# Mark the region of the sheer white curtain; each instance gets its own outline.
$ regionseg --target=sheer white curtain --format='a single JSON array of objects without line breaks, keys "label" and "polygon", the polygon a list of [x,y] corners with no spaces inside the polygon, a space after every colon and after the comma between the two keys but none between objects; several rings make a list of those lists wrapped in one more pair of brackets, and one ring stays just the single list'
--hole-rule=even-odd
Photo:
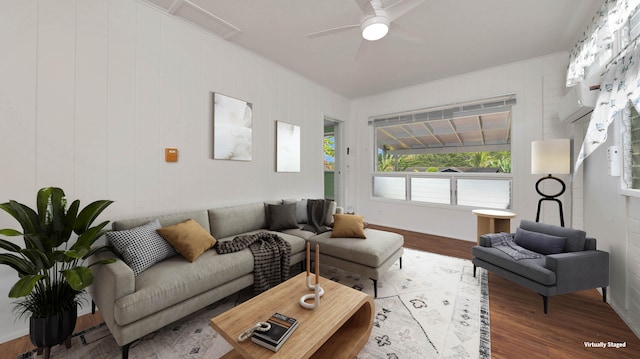
[{"label": "sheer white curtain", "polygon": [[[600,92],[579,154],[576,160],[574,174],[587,156],[606,141],[608,127],[619,113],[624,110],[630,100],[636,109],[640,109],[640,47],[636,39],[632,39],[628,46],[615,56],[614,60],[607,65],[607,69],[600,86]],[[585,69],[591,65],[598,54],[603,51],[611,51],[615,34],[622,33],[621,29],[628,23],[630,16],[640,4],[640,0],[607,0],[596,15],[593,22],[583,40],[578,43],[570,55],[570,63],[567,75],[567,86],[572,86],[584,79]]]},{"label": "sheer white curtain", "polygon": [[600,9],[594,16],[592,23],[584,33],[582,39],[579,40],[570,53],[569,63],[566,82],[567,87],[571,87],[585,79],[585,72],[594,62],[598,55],[608,51],[612,51],[615,38],[615,33],[623,27],[627,22],[629,17],[640,3],[640,0],[607,0]]}]

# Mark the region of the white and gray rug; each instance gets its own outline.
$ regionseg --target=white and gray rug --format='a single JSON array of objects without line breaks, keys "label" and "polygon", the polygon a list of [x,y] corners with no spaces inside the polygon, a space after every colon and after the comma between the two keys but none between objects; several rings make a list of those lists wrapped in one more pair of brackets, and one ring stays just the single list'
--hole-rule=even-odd
[{"label": "white and gray rug", "polygon": [[[357,357],[361,359],[376,358],[478,358],[483,359],[491,357],[490,342],[487,272],[479,267],[477,277],[473,278],[473,264],[469,261],[410,249],[406,249],[403,258],[403,269],[396,262],[378,283],[378,297],[375,301],[376,315],[370,340]],[[174,359],[179,358],[218,358],[231,350],[231,346],[209,326],[209,319],[251,297],[252,289],[248,288],[143,338],[130,347],[130,358]],[[62,345],[51,349],[51,358],[120,358],[121,351],[103,324],[74,335],[71,348],[67,351]],[[323,276],[373,295],[372,280],[333,267],[323,266],[320,272]],[[17,359],[38,358],[34,350],[20,355]]]}]

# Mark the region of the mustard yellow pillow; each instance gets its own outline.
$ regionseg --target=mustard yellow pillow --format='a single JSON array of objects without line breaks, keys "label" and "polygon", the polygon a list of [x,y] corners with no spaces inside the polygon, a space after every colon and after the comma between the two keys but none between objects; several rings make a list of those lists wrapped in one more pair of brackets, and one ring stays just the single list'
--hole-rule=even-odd
[{"label": "mustard yellow pillow", "polygon": [[189,220],[173,225],[157,229],[157,232],[170,244],[174,247],[177,252],[190,262],[194,262],[200,255],[210,248],[216,243],[216,239],[193,219],[187,219]]},{"label": "mustard yellow pillow", "polygon": [[364,216],[345,214],[334,214],[333,217],[334,218],[333,229],[331,236],[333,238],[339,237],[348,238],[366,238],[364,231]]}]

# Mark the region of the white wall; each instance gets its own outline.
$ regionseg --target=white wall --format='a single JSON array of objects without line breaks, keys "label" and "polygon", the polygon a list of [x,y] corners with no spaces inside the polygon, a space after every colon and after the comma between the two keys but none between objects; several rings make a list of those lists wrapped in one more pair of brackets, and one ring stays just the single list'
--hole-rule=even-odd
[{"label": "white wall", "polygon": [[[636,334],[640,336],[640,198],[626,196],[621,193],[620,177],[613,177],[608,175],[607,147],[616,144],[623,148],[616,133],[621,129],[615,122],[609,128],[607,141],[589,156],[584,162],[584,228],[590,236],[597,238],[598,242],[598,249],[610,252],[610,283],[608,295],[608,300],[611,305]],[[586,129],[586,123],[583,129],[583,136]]]},{"label": "white wall", "polygon": [[[22,0],[5,2],[0,13],[0,127],[2,142],[0,189],[0,202],[11,198],[34,206],[36,190],[45,186],[62,186],[70,199],[80,198],[85,204],[97,199],[111,199],[116,201],[101,217],[112,220],[129,217],[282,198],[319,197],[323,196],[323,120],[325,116],[348,120],[350,104],[347,99],[233,44],[178,21],[156,10],[132,0]],[[212,134],[211,95],[213,91],[252,102],[254,111],[253,134],[253,160],[249,162],[212,160]],[[301,125],[301,173],[275,173],[275,124],[276,120]],[[5,294],[17,279],[16,274],[3,266],[0,272],[0,343],[28,332],[28,324],[12,316],[12,301]],[[178,163],[164,163],[164,147],[176,147],[180,150]],[[4,212],[0,214],[0,228],[15,227],[15,223]]]},{"label": "white wall", "polygon": [[[626,259],[627,279],[624,307],[621,307],[622,303],[618,304],[618,298],[614,298],[616,309],[621,316],[634,331],[640,337],[640,198],[634,197],[628,197],[626,205],[626,217],[627,221],[626,225],[627,231],[626,235],[627,243]],[[619,310],[618,307],[625,308]]]},{"label": "white wall", "polygon": [[[512,136],[513,210],[517,215],[511,222],[513,231],[521,219],[535,220],[538,195],[535,191],[535,183],[540,176],[530,174],[530,144],[534,139],[569,138],[573,140],[573,162],[581,147],[588,122],[582,121],[574,125],[559,122],[557,112],[560,99],[566,92],[564,81],[568,56],[564,52],[548,56],[418,85],[352,101],[350,129],[351,154],[347,159],[349,178],[346,205],[354,205],[357,212],[365,216],[367,222],[472,241],[476,239],[476,219],[468,209],[463,209],[403,203],[371,198],[371,174],[373,170],[373,130],[367,123],[369,117],[389,113],[449,104],[510,93],[516,93],[517,105],[513,106],[512,120],[513,124]],[[589,236],[597,238],[598,248],[610,253],[610,281],[608,301],[636,334],[640,334],[640,198],[620,195],[619,177],[608,177],[606,148],[614,143],[613,125],[609,131],[609,141],[588,158],[574,176],[561,176],[567,185],[567,192],[562,197],[566,225],[585,230]],[[557,207],[544,205],[541,222],[559,224]]]},{"label": "white wall", "polygon": [[[347,160],[351,174],[348,186],[358,191],[349,193],[345,205],[353,204],[357,212],[363,214],[368,222],[476,242],[476,218],[471,212],[471,208],[455,208],[417,204],[408,204],[376,199],[371,197],[371,174],[374,166],[373,147],[373,129],[367,124],[369,117],[390,113],[450,104],[515,93],[517,104],[512,107],[512,138],[511,142],[513,185],[513,210],[517,216],[510,222],[514,230],[521,219],[535,220],[537,197],[534,184],[540,176],[530,174],[530,145],[533,140],[564,137],[564,127],[557,119],[557,99],[564,94],[563,81],[569,55],[563,53],[552,55],[422,84],[352,101],[350,132],[350,141],[355,144]],[[559,222],[557,208],[544,209],[544,215],[550,218],[547,223]]]}]

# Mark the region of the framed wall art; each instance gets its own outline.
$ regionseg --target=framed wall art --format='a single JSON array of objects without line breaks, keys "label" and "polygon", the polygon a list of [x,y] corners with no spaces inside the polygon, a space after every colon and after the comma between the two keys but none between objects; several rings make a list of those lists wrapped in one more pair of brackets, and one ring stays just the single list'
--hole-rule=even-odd
[{"label": "framed wall art", "polygon": [[300,126],[278,121],[276,121],[276,172],[300,172]]},{"label": "framed wall art", "polygon": [[214,103],[213,110],[214,134],[213,139],[213,158],[217,159],[247,161],[251,161],[252,157],[252,104],[248,102],[223,95],[218,93],[213,93],[213,100]]}]

